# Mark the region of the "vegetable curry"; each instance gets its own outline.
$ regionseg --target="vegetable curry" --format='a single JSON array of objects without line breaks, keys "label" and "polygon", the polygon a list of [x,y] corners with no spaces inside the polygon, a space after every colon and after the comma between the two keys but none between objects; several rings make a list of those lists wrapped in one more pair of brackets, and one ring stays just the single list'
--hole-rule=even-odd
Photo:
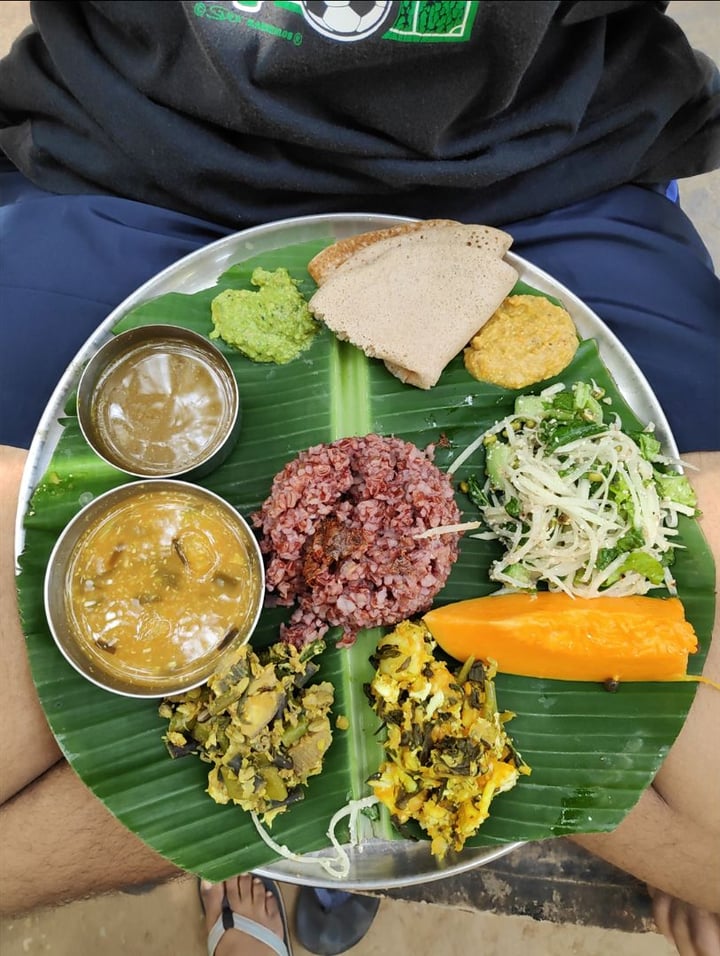
[{"label": "vegetable curry", "polygon": [[114,507],[100,522],[87,530],[76,545],[69,568],[66,603],[76,634],[105,668],[118,669],[142,679],[179,671],[235,637],[254,610],[258,571],[241,531],[221,504],[201,498],[190,488],[145,492]]}]

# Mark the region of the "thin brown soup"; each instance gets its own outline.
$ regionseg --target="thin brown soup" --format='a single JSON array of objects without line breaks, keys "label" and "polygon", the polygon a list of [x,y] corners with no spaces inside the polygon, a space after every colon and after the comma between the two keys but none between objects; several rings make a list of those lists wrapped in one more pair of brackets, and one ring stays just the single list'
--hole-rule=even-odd
[{"label": "thin brown soup", "polygon": [[206,457],[215,449],[226,432],[231,400],[222,377],[204,355],[179,339],[165,343],[144,343],[112,363],[98,384],[95,413],[96,427],[108,458],[121,466],[139,470],[143,474],[156,474],[182,470]]}]

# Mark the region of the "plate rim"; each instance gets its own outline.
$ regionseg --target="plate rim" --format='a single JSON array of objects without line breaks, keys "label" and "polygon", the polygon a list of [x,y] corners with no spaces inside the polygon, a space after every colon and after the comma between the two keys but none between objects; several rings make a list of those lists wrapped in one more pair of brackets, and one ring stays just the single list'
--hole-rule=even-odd
[{"label": "plate rim", "polygon": [[[170,264],[143,283],[113,309],[82,344],[62,375],[47,404],[32,440],[21,479],[15,524],[14,553],[17,575],[25,540],[24,520],[32,495],[63,432],[60,423],[65,405],[77,384],[83,367],[95,350],[110,338],[114,326],[130,311],[148,300],[169,292],[194,292],[208,288],[234,263],[250,257],[267,250],[321,237],[329,228],[334,239],[395,225],[421,221],[416,218],[381,214],[353,213],[334,213],[294,217],[261,224],[237,231],[205,245]],[[626,348],[598,315],[566,286],[516,253],[508,251],[503,258],[518,270],[520,278],[542,291],[560,298],[570,313],[583,339],[597,338],[603,361],[622,394],[642,420],[654,422],[657,436],[668,454],[677,458],[677,447],[665,415],[646,377]],[[428,863],[435,868],[408,876],[387,876],[380,879],[329,881],[298,870],[297,865],[285,860],[255,870],[259,874],[291,883],[339,888],[372,890],[415,885],[465,873],[501,857],[524,845],[525,840],[511,843],[464,849],[451,863],[440,865],[428,854]],[[199,265],[215,266],[214,279],[195,284]],[[317,230],[317,235],[285,239],[281,237],[305,230]],[[351,854],[362,858],[363,847],[351,848]],[[256,248],[276,236],[281,239],[272,245]],[[400,847],[407,842],[394,841]]]}]

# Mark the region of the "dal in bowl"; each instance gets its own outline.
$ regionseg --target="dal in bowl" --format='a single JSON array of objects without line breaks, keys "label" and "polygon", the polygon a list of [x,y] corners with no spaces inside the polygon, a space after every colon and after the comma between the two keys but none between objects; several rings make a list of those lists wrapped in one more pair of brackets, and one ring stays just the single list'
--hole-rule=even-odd
[{"label": "dal in bowl", "polygon": [[257,542],[242,516],[219,496],[203,488],[175,480],[157,479],[122,485],[94,499],[66,527],[52,552],[45,580],[45,608],[54,639],[67,660],[88,679],[107,690],[133,697],[159,697],[182,692],[205,682],[224,654],[249,640],[260,615],[264,590],[264,570]]}]

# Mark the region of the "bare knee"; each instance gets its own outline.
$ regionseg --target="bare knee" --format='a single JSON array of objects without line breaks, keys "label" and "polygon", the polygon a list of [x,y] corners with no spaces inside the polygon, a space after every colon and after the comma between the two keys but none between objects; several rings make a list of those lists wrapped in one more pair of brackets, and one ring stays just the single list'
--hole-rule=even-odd
[{"label": "bare knee", "polygon": [[5,445],[0,445],[0,500],[4,509],[7,502],[14,512],[17,502],[17,496],[21,478],[27,455],[25,450]]},{"label": "bare knee", "polygon": [[61,754],[48,726],[37,695],[30,670],[16,599],[15,580],[14,534],[18,494],[26,456],[23,450],[0,445],[0,648],[3,664],[0,674],[0,696],[4,703],[5,724],[0,742],[0,804],[18,793],[60,759]]}]

